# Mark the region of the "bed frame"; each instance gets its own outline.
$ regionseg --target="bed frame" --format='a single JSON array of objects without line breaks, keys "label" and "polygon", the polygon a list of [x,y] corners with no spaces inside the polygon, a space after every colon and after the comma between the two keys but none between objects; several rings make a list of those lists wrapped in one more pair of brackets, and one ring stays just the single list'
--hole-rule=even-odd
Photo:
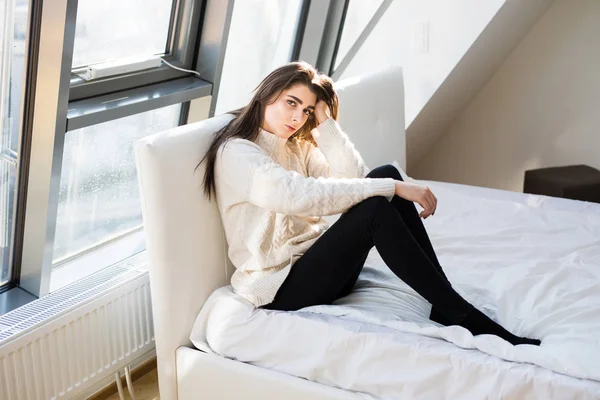
[{"label": "bed frame", "polygon": [[[203,194],[201,184],[204,173],[204,163],[194,174],[194,169],[206,151],[214,133],[232,118],[228,115],[223,115],[200,122],[183,126],[144,138],[136,143],[135,150],[142,201],[149,265],[160,396],[161,400],[188,399],[302,399],[350,399],[363,398],[359,394],[202,352],[192,346],[189,337],[192,326],[202,305],[214,290],[227,284],[234,269],[228,260],[226,243],[216,203],[207,201]],[[340,124],[352,140],[369,167],[396,162],[405,170],[404,89],[401,68],[397,67],[337,83],[340,100]]]}]

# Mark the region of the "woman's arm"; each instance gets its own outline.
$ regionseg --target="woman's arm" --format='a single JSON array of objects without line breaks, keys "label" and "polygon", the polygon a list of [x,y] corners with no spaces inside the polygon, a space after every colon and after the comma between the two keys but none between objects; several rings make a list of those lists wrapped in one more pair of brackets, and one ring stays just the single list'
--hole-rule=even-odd
[{"label": "woman's arm", "polygon": [[423,211],[419,213],[419,216],[425,219],[434,214],[437,207],[437,198],[432,192],[429,187],[425,187],[417,184],[401,181],[395,181],[396,189],[395,194],[400,197],[413,202],[417,202],[423,209]]},{"label": "woman's arm", "polygon": [[306,158],[307,169],[309,176],[317,177],[321,176],[328,177],[363,178],[368,174],[369,170],[366,166],[362,158],[348,137],[341,129],[335,120],[330,118],[311,131],[313,137],[318,144],[318,148],[311,145]]},{"label": "woman's arm", "polygon": [[395,182],[392,178],[377,179],[361,178],[347,179],[306,177],[294,171],[287,170],[277,163],[259,147],[247,140],[237,139],[229,141],[219,153],[216,166],[216,176],[220,183],[226,185],[244,200],[264,209],[287,214],[306,216],[320,216],[340,213],[367,198],[377,196],[392,197],[396,189]]},{"label": "woman's arm", "polygon": [[316,104],[315,117],[319,124],[316,128],[311,131],[312,135],[319,147],[312,146],[306,157],[306,164],[309,175],[315,177],[326,176],[353,178],[363,178],[367,175],[369,171],[359,153],[355,148],[349,137],[345,134],[337,122],[329,116],[329,110],[324,102],[320,101]]}]

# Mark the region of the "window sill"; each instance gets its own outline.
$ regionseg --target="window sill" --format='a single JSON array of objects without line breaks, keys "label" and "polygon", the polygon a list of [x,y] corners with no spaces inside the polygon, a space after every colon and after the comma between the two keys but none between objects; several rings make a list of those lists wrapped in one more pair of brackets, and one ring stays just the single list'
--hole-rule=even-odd
[{"label": "window sill", "polygon": [[[140,251],[136,254],[123,260],[123,251],[130,252],[127,254],[132,254],[132,250],[140,246],[140,240],[143,245],[143,230],[124,238],[113,244],[91,252],[81,257],[67,263],[57,268],[52,271],[50,293],[54,292],[68,285],[72,284],[89,276],[101,270],[116,264],[123,264],[129,267],[138,268],[144,268],[147,264],[147,254],[145,250]],[[0,293],[0,316],[10,312],[39,298],[18,287],[14,287],[4,292]],[[2,326],[0,323],[0,331]]]},{"label": "window sill", "polygon": [[0,316],[1,316],[28,303],[37,299],[37,298],[24,290],[18,287],[13,288],[0,294]]},{"label": "window sill", "polygon": [[132,266],[139,266],[146,263],[145,239],[144,230],[139,230],[102,247],[89,252],[78,257],[59,266],[53,267],[50,282],[50,293],[84,278],[96,272],[115,264],[122,262]]}]

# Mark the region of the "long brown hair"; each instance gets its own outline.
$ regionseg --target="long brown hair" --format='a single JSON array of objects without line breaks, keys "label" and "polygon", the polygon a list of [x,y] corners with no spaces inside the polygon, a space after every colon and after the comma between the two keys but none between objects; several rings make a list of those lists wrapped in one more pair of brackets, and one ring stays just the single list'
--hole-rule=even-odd
[{"label": "long brown hair", "polygon": [[[325,102],[330,109],[331,117],[337,120],[338,116],[338,98],[333,86],[333,82],[331,78],[321,73],[314,66],[302,61],[290,63],[274,70],[259,84],[252,99],[247,106],[231,112],[236,117],[223,128],[217,132],[206,154],[198,165],[205,161],[207,162],[203,183],[205,195],[211,200],[211,195],[216,195],[215,176],[215,163],[218,151],[225,142],[233,138],[241,138],[255,142],[258,135],[259,130],[263,123],[265,107],[275,101],[283,91],[298,84],[306,85],[317,97],[317,101],[321,100]],[[316,146],[310,131],[317,126],[317,120],[312,112],[306,122],[289,140],[294,138],[310,141]]]}]

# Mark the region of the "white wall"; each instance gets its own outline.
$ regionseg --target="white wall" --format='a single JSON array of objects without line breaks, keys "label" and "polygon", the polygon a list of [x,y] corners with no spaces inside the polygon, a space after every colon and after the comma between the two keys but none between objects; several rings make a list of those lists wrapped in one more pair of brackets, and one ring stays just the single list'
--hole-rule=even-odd
[{"label": "white wall", "polygon": [[455,119],[459,116],[493,76],[512,51],[522,40],[550,6],[554,0],[531,0],[525,1],[513,0],[505,2],[429,100],[406,130],[407,160],[408,173],[412,173],[413,168],[425,155],[437,140],[444,134]]},{"label": "white wall", "polygon": [[[350,77],[393,65],[401,65],[404,71],[405,91],[405,108],[406,126],[410,125],[413,120],[503,4],[505,0],[418,0],[394,0],[371,34],[341,77]],[[364,27],[381,1],[351,1],[341,42],[338,63]],[[419,33],[424,23],[428,30],[428,46],[421,45]]]},{"label": "white wall", "polygon": [[524,171],[533,168],[585,163],[600,170],[600,0],[556,0],[464,111],[409,173],[416,178],[455,182],[522,192]]}]

